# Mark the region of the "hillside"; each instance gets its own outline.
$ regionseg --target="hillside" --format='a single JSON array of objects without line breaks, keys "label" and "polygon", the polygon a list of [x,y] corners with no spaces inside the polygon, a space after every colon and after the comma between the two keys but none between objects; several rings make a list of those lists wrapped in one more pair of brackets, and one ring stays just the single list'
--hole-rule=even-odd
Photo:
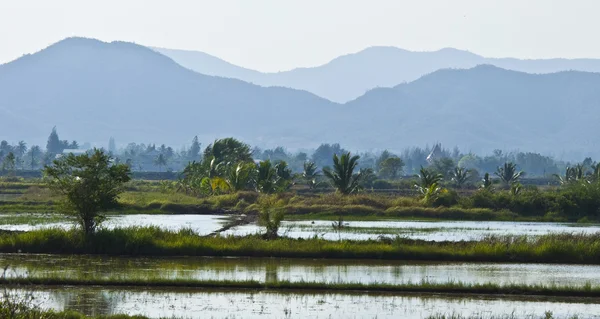
[{"label": "hillside", "polygon": [[[307,92],[275,87],[265,88],[237,80],[203,75],[184,68],[170,59],[143,46],[121,42],[106,43],[91,39],[68,38],[39,52],[0,66],[0,125],[3,139],[43,143],[53,126],[57,126],[62,138],[105,144],[112,135],[120,142],[151,142],[181,145],[197,134],[205,142],[219,136],[240,136],[253,143],[304,145],[327,133],[309,128],[298,120],[307,114],[329,114],[340,106]],[[324,127],[317,118],[312,122],[319,127]]]},{"label": "hillside", "polygon": [[[349,113],[356,112],[369,108],[371,112],[353,123],[376,123],[377,127],[393,128],[394,133],[381,135],[379,141],[383,143],[399,143],[417,145],[439,141],[448,146],[459,145],[463,150],[490,151],[496,148],[505,149],[517,149],[558,154],[562,152],[599,153],[596,149],[600,139],[594,132],[594,125],[600,118],[600,74],[571,71],[538,75],[506,70],[488,65],[482,65],[468,70],[440,70],[409,83],[399,85],[393,88],[382,88],[373,90],[346,105]],[[365,142],[359,139],[358,143]]]},{"label": "hillside", "polygon": [[521,60],[510,58],[497,59],[488,58],[465,51],[449,48],[431,52],[415,52],[392,47],[371,47],[359,52],[341,56],[323,65],[311,68],[302,68],[276,73],[264,73],[239,67],[202,52],[160,49],[155,49],[170,57],[183,66],[204,74],[235,78],[265,86],[281,86],[309,91],[319,96],[341,103],[354,99],[372,89],[379,87],[392,87],[401,83],[414,81],[422,76],[443,68],[470,68],[483,64],[495,65],[501,68],[531,73],[551,73],[569,70],[592,72],[600,72],[600,59],[572,59]]},{"label": "hillside", "polygon": [[336,104],[307,92],[277,87],[266,88],[238,80],[204,75],[186,69],[159,53],[138,45],[120,42],[106,43],[88,39],[72,38],[60,42],[44,50],[0,66],[0,137],[15,142],[20,140],[43,145],[52,127],[57,125],[61,138],[105,145],[112,135],[121,144],[132,142],[168,143],[176,147],[188,142],[196,134],[204,144],[218,137],[233,136],[260,147],[286,146],[291,149],[315,147],[324,142],[340,142],[347,149],[355,150],[390,149],[394,150],[440,142],[447,147],[460,146],[463,151],[489,152],[494,149],[537,151],[556,154],[583,155],[600,154],[596,147],[600,141],[595,131],[600,115],[600,74],[571,71],[540,75],[511,71],[488,65],[467,69],[442,69],[413,81],[388,88],[374,89],[346,104]]}]

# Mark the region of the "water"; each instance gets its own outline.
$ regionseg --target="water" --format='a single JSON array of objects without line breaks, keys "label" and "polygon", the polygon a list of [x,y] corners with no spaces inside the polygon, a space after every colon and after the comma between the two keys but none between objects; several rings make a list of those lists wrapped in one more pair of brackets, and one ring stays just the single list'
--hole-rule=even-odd
[{"label": "water", "polygon": [[[502,236],[509,235],[521,235],[536,236],[548,234],[567,233],[580,233],[591,234],[600,232],[600,225],[585,225],[570,223],[513,222],[483,221],[441,221],[437,222],[425,221],[354,221],[346,222],[346,227],[339,231],[333,229],[331,221],[315,221],[287,222],[283,221],[279,234],[295,238],[310,238],[316,236],[330,240],[348,239],[359,240],[377,239],[381,236],[401,236],[406,238],[433,241],[460,241],[479,240],[487,236],[494,235]],[[261,228],[255,225],[242,225],[229,230],[224,234],[244,235],[262,232]]]},{"label": "water", "polygon": [[428,282],[443,283],[460,281],[466,283],[530,284],[583,286],[588,283],[595,287],[600,286],[600,266],[594,265],[520,264],[466,263],[441,263],[353,260],[291,259],[259,258],[214,258],[206,257],[170,258],[125,258],[121,257],[6,254],[0,256],[0,267],[10,266],[9,276],[56,276],[68,278],[107,278],[134,279],[157,278],[174,279],[258,281],[262,282],[282,280],[296,282],[358,283],[383,283],[392,284]]},{"label": "water", "polygon": [[[120,228],[137,226],[139,227],[154,226],[169,230],[177,231],[186,228],[188,228],[201,235],[206,235],[219,229],[223,226],[230,217],[221,215],[187,215],[134,214],[130,215],[113,215],[107,216],[107,220],[101,226],[110,229],[119,227]],[[0,229],[4,230],[19,231],[27,231],[45,228],[53,228],[55,227],[67,229],[76,225],[72,222],[57,222],[53,223],[37,224],[32,225],[28,224],[12,224],[0,225]],[[16,215],[5,214],[1,214],[0,219],[13,217]]]},{"label": "water", "polygon": [[[482,221],[356,221],[346,222],[346,226],[339,231],[334,229],[331,221],[283,221],[279,233],[280,235],[295,238],[308,238],[316,236],[330,240],[348,239],[359,240],[376,239],[382,236],[401,236],[406,238],[433,241],[459,241],[478,240],[491,235],[520,235],[537,236],[546,234],[569,233],[580,233],[591,234],[600,232],[600,225],[586,225],[570,223],[512,222]],[[230,216],[214,215],[154,215],[135,214],[131,215],[111,215],[103,225],[107,228],[138,226],[155,226],[170,230],[179,230],[183,228],[189,228],[201,235],[206,235],[221,228]],[[16,216],[9,214],[0,214],[0,229],[26,231],[49,227],[72,228],[74,223],[65,221],[36,224],[32,224],[23,222],[12,224],[3,223],[1,219]],[[249,224],[232,228],[222,234],[240,236],[264,232],[263,228],[253,224]],[[37,214],[31,214],[34,218]]]},{"label": "water", "polygon": [[516,318],[523,318],[535,314],[539,319],[545,311],[552,311],[555,318],[566,318],[573,315],[589,319],[600,318],[600,304],[585,302],[596,302],[597,300],[554,298],[537,299],[501,298],[490,298],[471,296],[365,294],[339,294],[290,292],[285,293],[263,290],[230,291],[226,290],[158,290],[150,289],[136,290],[68,287],[62,288],[37,290],[33,292],[36,302],[43,308],[76,310],[89,315],[105,315],[121,313],[132,315],[144,315],[153,318],[163,317],[194,318],[390,318],[421,319],[433,314],[457,314],[482,316],[514,314]]}]

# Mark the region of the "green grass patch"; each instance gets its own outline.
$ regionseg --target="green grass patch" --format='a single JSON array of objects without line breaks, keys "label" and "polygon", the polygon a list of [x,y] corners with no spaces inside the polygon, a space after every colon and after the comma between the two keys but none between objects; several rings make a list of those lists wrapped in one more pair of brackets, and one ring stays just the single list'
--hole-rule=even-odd
[{"label": "green grass patch", "polygon": [[314,258],[367,259],[445,261],[515,262],[544,263],[600,264],[600,235],[557,234],[534,237],[519,236],[515,237],[489,237],[481,241],[463,242],[432,242],[407,239],[399,237],[377,240],[355,241],[349,240],[331,241],[318,238],[304,239],[281,238],[274,240],[264,240],[259,236],[233,237],[202,237],[189,230],[183,230],[176,232],[164,230],[154,227],[102,230],[86,238],[78,230],[46,229],[22,233],[0,234],[0,252],[11,253],[18,252],[33,253],[82,254],[127,255],[132,256],[238,256],[261,257]]}]

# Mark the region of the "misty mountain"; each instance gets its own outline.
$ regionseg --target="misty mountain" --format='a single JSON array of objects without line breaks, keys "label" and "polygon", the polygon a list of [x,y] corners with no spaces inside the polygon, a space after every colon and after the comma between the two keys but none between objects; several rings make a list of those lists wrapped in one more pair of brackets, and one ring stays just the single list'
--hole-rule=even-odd
[{"label": "misty mountain", "polygon": [[[153,142],[180,145],[190,141],[196,135],[205,141],[224,136],[240,136],[253,143],[301,145],[308,144],[326,132],[312,131],[301,121],[310,114],[331,114],[341,106],[307,92],[277,87],[265,88],[234,79],[203,75],[184,68],[165,56],[142,46],[123,42],[106,43],[85,38],[68,38],[41,51],[0,66],[0,139],[35,141],[43,145],[53,126],[57,126],[61,138],[105,145],[113,135],[118,143],[133,142]],[[321,127],[320,116],[309,120]]]},{"label": "misty mountain", "polygon": [[392,87],[401,83],[414,81],[422,76],[440,69],[451,68],[470,68],[483,64],[495,65],[501,68],[531,73],[552,73],[569,70],[600,72],[600,59],[563,59],[523,60],[511,58],[487,58],[465,51],[448,48],[432,52],[414,52],[392,47],[371,47],[356,53],[341,56],[321,66],[310,68],[300,68],[288,71],[275,73],[264,73],[239,67],[202,52],[161,49],[156,50],[170,57],[183,66],[204,74],[234,78],[264,86],[280,86],[309,91],[319,96],[341,103],[354,99],[372,89],[379,87]]},{"label": "misty mountain", "polygon": [[[468,70],[443,69],[411,82],[388,88],[375,89],[345,105],[348,113],[361,113],[360,118],[347,119],[351,126],[360,123],[373,123],[374,127],[387,129],[378,138],[378,143],[390,145],[409,140],[413,146],[439,141],[448,146],[459,145],[461,149],[479,152],[490,152],[493,148],[551,153],[558,155],[581,157],[590,154],[599,154],[600,137],[595,132],[596,123],[600,122],[600,74],[574,71],[567,71],[549,74],[531,74],[507,70],[489,65],[482,65]],[[360,144],[370,142],[358,133],[354,142]],[[364,109],[369,109],[370,113],[363,113]]]},{"label": "misty mountain", "polygon": [[284,146],[291,149],[315,147],[324,142],[340,142],[344,148],[354,150],[401,149],[405,147],[431,145],[440,141],[444,147],[460,146],[463,151],[488,152],[496,148],[562,154],[571,158],[600,153],[600,139],[595,130],[600,118],[600,74],[572,71],[539,75],[507,70],[489,65],[483,65],[468,69],[441,69],[413,81],[388,88],[377,88],[346,104],[337,104],[305,91],[276,87],[262,87],[234,79],[203,75],[182,67],[169,58],[145,47],[125,42],[106,43],[90,39],[68,38],[39,52],[0,66],[0,138],[15,142],[19,140],[45,145],[45,140],[53,126],[57,126],[61,139],[77,140],[106,146],[111,135],[120,144],[131,142],[164,143],[176,146],[188,143],[196,134],[205,145],[214,138],[232,136],[262,147]]}]

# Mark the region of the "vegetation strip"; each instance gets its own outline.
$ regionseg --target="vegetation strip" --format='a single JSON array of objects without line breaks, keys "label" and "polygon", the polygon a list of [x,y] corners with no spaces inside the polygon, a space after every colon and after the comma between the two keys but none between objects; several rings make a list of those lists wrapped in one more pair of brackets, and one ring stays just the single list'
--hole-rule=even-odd
[{"label": "vegetation strip", "polygon": [[293,282],[287,281],[279,281],[263,283],[256,281],[228,281],[181,279],[166,279],[154,278],[149,280],[143,279],[132,279],[110,278],[96,279],[48,277],[30,277],[26,278],[6,278],[0,279],[0,283],[7,285],[73,286],[153,287],[192,288],[221,288],[254,289],[309,290],[319,290],[339,292],[350,291],[395,292],[478,294],[501,295],[526,295],[572,297],[600,297],[600,287],[593,287],[589,284],[583,286],[525,285],[514,284],[506,285],[500,285],[492,283],[476,284],[471,284],[459,282],[437,283],[422,282],[418,283],[393,284],[375,283],[370,284],[356,283]]},{"label": "vegetation strip", "polygon": [[267,241],[260,236],[232,237],[202,237],[189,230],[174,231],[162,230],[156,227],[102,229],[86,236],[76,230],[48,229],[19,233],[0,233],[0,252],[5,253],[92,254],[133,256],[235,256],[258,257],[316,258],[445,261],[500,262],[587,264],[600,264],[600,235],[557,234],[534,237],[521,236],[511,237],[489,237],[480,241],[462,242],[434,242],[406,239],[399,237],[376,240],[355,241],[349,240],[331,241],[318,238],[302,239],[280,238]]}]

